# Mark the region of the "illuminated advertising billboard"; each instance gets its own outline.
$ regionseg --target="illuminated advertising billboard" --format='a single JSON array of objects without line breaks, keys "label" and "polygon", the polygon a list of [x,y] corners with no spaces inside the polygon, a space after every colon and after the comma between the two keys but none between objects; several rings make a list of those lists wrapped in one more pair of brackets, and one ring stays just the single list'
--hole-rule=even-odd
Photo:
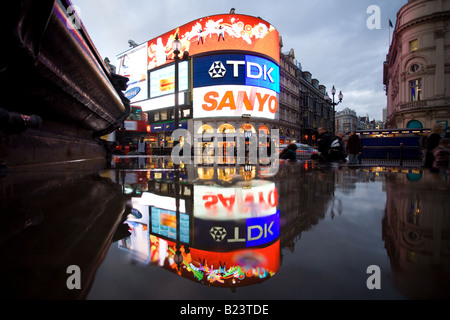
[{"label": "illuminated advertising billboard", "polygon": [[280,264],[280,242],[279,240],[265,247],[249,249],[244,249],[227,252],[208,251],[190,247],[187,253],[183,245],[181,248],[182,261],[179,267],[175,262],[174,256],[177,249],[175,243],[150,235],[151,259],[152,264],[158,265],[183,277],[207,286],[228,287],[235,287],[256,284],[269,279],[279,270]]},{"label": "illuminated advertising billboard", "polygon": [[194,238],[193,246],[204,250],[227,251],[258,246],[270,243],[279,237],[280,233],[280,212],[268,216],[258,217],[236,220],[210,220],[194,218],[193,226]]},{"label": "illuminated advertising billboard", "polygon": [[278,203],[278,193],[274,183],[262,180],[253,180],[252,186],[244,188],[240,187],[230,187],[198,185],[194,185],[194,199],[193,216],[199,219],[218,220],[243,219],[253,217],[261,217],[276,214]]},{"label": "illuminated advertising billboard", "polygon": [[279,35],[277,30],[267,22],[259,18],[245,15],[224,14],[200,18],[170,31],[154,39],[148,41],[148,70],[152,69],[171,62],[166,58],[172,58],[172,44],[177,33],[182,44],[181,55],[186,51],[192,56],[204,53],[218,51],[223,52],[228,50],[247,51],[258,53],[279,62]]},{"label": "illuminated advertising billboard", "polygon": [[180,198],[179,207],[179,219],[177,222],[176,211],[176,199],[172,197],[162,196],[147,192],[144,192],[140,198],[138,197],[132,198],[133,207],[140,208],[149,212],[150,228],[149,233],[158,235],[170,239],[177,240],[177,225],[179,222],[179,228],[180,232],[179,237],[181,242],[189,244],[190,239],[190,216],[185,213],[185,200]]},{"label": "illuminated advertising billboard", "polygon": [[124,93],[125,97],[129,99],[132,102],[148,99],[147,70],[146,66],[147,62],[147,44],[145,43],[117,57],[118,63],[117,74],[130,78],[127,84],[127,89]]},{"label": "illuminated advertising billboard", "polygon": [[179,60],[179,105],[186,105],[193,101],[192,118],[229,117],[250,116],[275,120],[278,108],[278,95],[280,91],[279,76],[279,33],[271,24],[259,18],[245,15],[227,14],[219,14],[198,19],[185,24],[124,53],[118,55],[119,67],[119,74],[130,78],[125,96],[133,102],[138,102],[143,111],[150,111],[168,108],[175,106],[174,56],[172,50],[172,44],[177,34],[182,45],[179,57],[182,58],[185,52],[189,52],[190,61]]},{"label": "illuminated advertising billboard", "polygon": [[[171,94],[175,94],[175,67],[172,63],[172,65],[155,70],[150,72],[150,98],[155,98],[164,95]],[[184,91],[188,90],[188,64],[187,60],[179,63],[179,91]]]},{"label": "illuminated advertising billboard", "polygon": [[[177,226],[176,211],[174,211],[156,207],[151,207],[150,215],[151,217],[151,232],[158,235],[175,240],[177,239]],[[181,242],[189,244],[189,235],[190,229],[189,225],[190,219],[188,215],[184,213],[180,213],[180,221],[179,219],[180,227],[180,231],[179,238]]]},{"label": "illuminated advertising billboard", "polygon": [[255,86],[270,89],[278,93],[280,92],[279,75],[279,66],[270,60],[252,55],[236,54],[221,54],[201,57],[193,59],[193,88],[218,85],[244,85]]},{"label": "illuminated advertising billboard", "polygon": [[276,118],[278,107],[278,97],[275,91],[254,86],[238,85],[226,85],[222,86],[216,86],[193,88],[193,118],[224,117],[241,117],[245,114],[254,117],[272,119]]},{"label": "illuminated advertising billboard", "polygon": [[131,235],[123,239],[119,240],[118,245],[119,249],[130,252],[135,260],[144,263],[150,263],[150,245],[148,240],[149,236],[149,211],[147,206],[141,204],[135,203],[125,222],[128,226],[128,230]]}]

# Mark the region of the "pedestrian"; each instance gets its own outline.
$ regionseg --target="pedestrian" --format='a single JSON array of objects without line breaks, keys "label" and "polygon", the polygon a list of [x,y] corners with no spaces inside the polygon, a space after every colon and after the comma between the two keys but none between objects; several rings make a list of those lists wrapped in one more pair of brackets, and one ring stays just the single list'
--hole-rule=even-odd
[{"label": "pedestrian", "polygon": [[330,148],[330,160],[334,162],[343,163],[347,162],[346,161],[347,153],[345,142],[343,140],[344,136],[343,132],[338,132],[332,142]]},{"label": "pedestrian", "polygon": [[317,142],[318,147],[319,159],[326,162],[330,162],[331,158],[330,155],[331,137],[326,128],[322,127],[318,127],[318,134],[319,134]]},{"label": "pedestrian", "polygon": [[433,127],[427,139],[426,150],[424,165],[425,168],[427,168],[431,169],[433,165],[434,159],[434,155],[433,153],[435,148],[437,148],[444,132],[444,128],[442,124],[438,124],[434,126]]},{"label": "pedestrian", "polygon": [[427,150],[427,142],[428,136],[425,134],[424,134],[420,137],[419,142],[419,147],[421,151],[421,166],[424,167],[425,163],[426,156]]},{"label": "pedestrian", "polygon": [[137,150],[140,154],[145,155],[146,155],[146,142],[145,142],[143,137],[141,137],[137,144],[138,148],[138,150]]},{"label": "pedestrian", "polygon": [[349,137],[347,142],[347,146],[348,158],[349,158],[348,163],[351,164],[358,164],[359,159],[358,159],[362,152],[362,146],[360,137],[356,133],[355,131],[351,131],[351,133]]},{"label": "pedestrian", "polygon": [[433,152],[434,156],[434,160],[432,168],[432,171],[436,172],[440,172],[447,173],[447,172],[450,168],[449,158],[450,152],[450,138],[443,138],[439,140],[439,145],[435,148]]},{"label": "pedestrian", "polygon": [[296,153],[297,145],[294,143],[292,143],[290,144],[280,152],[280,154],[279,158],[282,159],[290,161],[296,161]]}]

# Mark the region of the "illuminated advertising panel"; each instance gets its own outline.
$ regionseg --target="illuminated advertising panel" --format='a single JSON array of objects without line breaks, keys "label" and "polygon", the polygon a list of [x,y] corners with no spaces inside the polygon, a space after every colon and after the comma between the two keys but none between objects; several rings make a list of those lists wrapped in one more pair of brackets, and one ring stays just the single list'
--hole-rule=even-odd
[{"label": "illuminated advertising panel", "polygon": [[135,203],[125,222],[128,226],[128,231],[130,232],[130,236],[123,239],[119,240],[118,245],[119,249],[130,252],[135,260],[144,263],[150,263],[150,245],[148,241],[149,235],[149,213],[148,206]]},{"label": "illuminated advertising panel", "polygon": [[[133,198],[132,201],[133,207],[147,208],[150,216],[150,233],[155,234],[170,239],[176,240],[177,238],[176,199],[172,197],[162,196],[147,192],[144,192],[140,198]],[[179,205],[180,219],[179,217],[180,241],[188,244],[190,240],[190,216],[185,213],[185,203],[184,199],[180,199]]]},{"label": "illuminated advertising panel", "polygon": [[194,202],[193,213],[194,217],[201,219],[216,220],[243,219],[253,217],[261,217],[275,214],[277,210],[278,200],[278,193],[274,183],[266,181],[254,180],[254,184],[249,188],[235,187],[237,188],[226,188],[219,186],[212,186],[194,185]]},{"label": "illuminated advertising panel", "polygon": [[148,41],[148,70],[152,69],[168,63],[173,56],[172,49],[172,43],[175,37],[178,33],[182,46],[180,57],[187,50],[191,56],[203,53],[218,51],[234,50],[255,52],[271,58],[275,61],[279,63],[279,35],[277,30],[267,22],[259,18],[245,15],[224,14],[206,17],[195,20],[168,32],[152,40]]},{"label": "illuminated advertising panel", "polygon": [[280,213],[279,212],[268,216],[258,217],[236,220],[210,220],[194,218],[193,227],[194,225],[194,241],[192,245],[197,248],[201,248],[206,250],[227,251],[258,246],[272,242],[280,236]]},{"label": "illuminated advertising panel", "polygon": [[278,93],[280,92],[279,77],[279,66],[271,61],[267,59],[251,55],[237,54],[221,54],[201,57],[193,59],[193,88],[217,85],[245,85],[256,86],[273,90]]},{"label": "illuminated advertising panel", "polygon": [[235,287],[256,284],[269,279],[276,274],[280,266],[280,242],[279,240],[265,247],[259,248],[237,250],[226,252],[207,251],[196,248],[190,247],[188,253],[182,245],[181,250],[182,261],[179,266],[175,263],[176,244],[150,235],[151,256],[152,256],[151,262],[175,273],[181,276],[204,285],[222,287]]},{"label": "illuminated advertising panel", "polygon": [[[172,65],[155,70],[150,72],[150,98],[155,98],[164,95],[171,94],[175,94],[175,67],[172,63]],[[183,91],[188,90],[188,64],[187,60],[179,63],[179,91]]]},{"label": "illuminated advertising panel", "polygon": [[129,99],[132,102],[148,99],[147,72],[147,44],[145,43],[117,57],[118,63],[118,68],[117,73],[122,76],[128,77],[127,89],[124,93],[125,97]]},{"label": "illuminated advertising panel", "polygon": [[[173,93],[171,94],[165,95],[155,98],[139,102],[139,106],[141,107],[143,112],[167,108],[169,107],[173,107],[175,104],[175,94]],[[180,92],[178,96],[179,98],[179,104],[181,105],[185,104],[185,92]]]},{"label": "illuminated advertising panel", "polygon": [[[177,225],[176,212],[174,211],[156,207],[151,207],[150,215],[151,217],[151,232],[158,235],[175,240],[177,239]],[[189,244],[189,216],[184,213],[180,213],[180,233],[179,238],[181,242]]]},{"label": "illuminated advertising panel", "polygon": [[254,86],[236,85],[226,85],[222,86],[216,86],[193,88],[193,118],[228,117],[240,117],[244,114],[255,117],[271,119],[275,119],[278,108],[278,97],[275,91]]}]

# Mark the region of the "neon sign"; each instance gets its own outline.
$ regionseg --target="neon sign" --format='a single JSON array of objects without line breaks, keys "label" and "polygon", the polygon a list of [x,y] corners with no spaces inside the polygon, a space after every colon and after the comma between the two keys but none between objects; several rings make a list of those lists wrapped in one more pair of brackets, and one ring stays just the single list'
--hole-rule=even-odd
[{"label": "neon sign", "polygon": [[267,22],[259,18],[245,15],[226,14],[224,15],[216,15],[198,19],[172,30],[156,38],[149,41],[147,50],[148,58],[148,70],[152,69],[165,64],[168,62],[167,57],[172,58],[173,54],[171,45],[177,33],[182,45],[181,55],[187,50],[191,56],[203,53],[217,51],[229,50],[250,51],[259,53],[269,57],[279,62],[279,35],[277,30]]},{"label": "neon sign", "polygon": [[248,114],[254,117],[266,118],[274,120],[278,109],[278,100],[276,92],[272,90],[250,86],[241,86],[231,85],[229,86],[219,86],[196,88],[193,89],[193,114],[194,118],[211,117],[240,117],[244,114]]},{"label": "neon sign", "polygon": [[271,61],[267,59],[251,55],[233,54],[222,54],[196,58],[194,59],[193,66],[193,88],[216,85],[245,85],[261,87],[273,90],[278,93],[280,92],[279,79],[279,66]]},{"label": "neon sign", "polygon": [[255,185],[248,189],[238,188],[227,188],[211,186],[194,185],[194,217],[202,219],[215,220],[225,220],[234,219],[236,220],[253,217],[258,217],[271,215],[276,213],[278,202],[278,192],[273,182],[268,182],[259,180],[255,180]]}]

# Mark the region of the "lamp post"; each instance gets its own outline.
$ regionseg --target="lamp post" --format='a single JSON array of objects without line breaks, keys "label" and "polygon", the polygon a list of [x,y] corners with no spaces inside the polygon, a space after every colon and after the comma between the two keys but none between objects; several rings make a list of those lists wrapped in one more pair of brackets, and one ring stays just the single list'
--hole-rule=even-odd
[{"label": "lamp post", "polygon": [[[333,119],[332,126],[333,135],[335,135],[335,108],[341,101],[342,103],[343,95],[341,90],[338,96],[339,101],[336,104],[335,99],[336,90],[334,84],[331,90],[332,96],[333,115]],[[329,100],[330,98],[328,95],[327,91],[324,97],[325,100]]]},{"label": "lamp post", "polygon": [[177,33],[175,39],[172,43],[172,47],[174,56],[175,64],[175,99],[174,114],[175,112],[174,119],[174,130],[177,130],[179,127],[179,59],[180,61],[179,55],[181,51],[182,46],[181,42],[178,37]]}]

